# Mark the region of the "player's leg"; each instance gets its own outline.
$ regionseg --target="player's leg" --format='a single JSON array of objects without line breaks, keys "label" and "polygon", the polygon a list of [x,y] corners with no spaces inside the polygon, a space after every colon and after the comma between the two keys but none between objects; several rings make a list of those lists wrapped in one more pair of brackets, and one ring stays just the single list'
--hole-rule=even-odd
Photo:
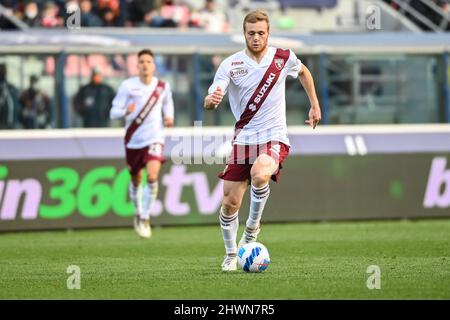
[{"label": "player's leg", "polygon": [[147,173],[147,180],[144,188],[143,205],[143,214],[145,219],[150,219],[150,212],[151,208],[157,197],[158,191],[158,184],[159,174],[161,167],[162,163],[164,163],[163,149],[163,145],[159,143],[153,143],[148,147],[145,160]]},{"label": "player's leg", "polygon": [[132,202],[136,210],[135,215],[138,220],[142,212],[142,200],[143,190],[141,182],[142,178],[142,170],[143,166],[142,161],[142,151],[139,149],[132,149],[126,148],[126,161],[128,169],[130,173],[131,179],[129,186],[129,195]]},{"label": "player's leg", "polygon": [[150,238],[149,229],[149,225],[143,218],[143,208],[142,204],[143,200],[142,174],[142,169],[136,174],[131,174],[130,193],[130,197],[136,209],[136,214],[133,223],[135,232],[140,236],[144,238]]},{"label": "player's leg", "polygon": [[139,224],[140,234],[142,237],[149,238],[151,237],[150,214],[151,208],[157,197],[158,189],[158,181],[161,165],[164,161],[163,152],[163,145],[159,143],[154,143],[148,147],[144,148],[142,153],[143,159],[143,164],[146,169],[147,175],[147,180],[143,190],[141,219]]},{"label": "player's leg", "polygon": [[143,219],[150,219],[150,212],[151,208],[157,197],[159,185],[158,181],[159,177],[159,173],[161,168],[161,160],[151,160],[146,163],[147,175],[147,179],[146,184],[144,188],[143,203]]},{"label": "player's leg", "polygon": [[142,237],[147,237],[147,233],[142,223],[141,215],[143,214],[142,202],[143,198],[143,190],[141,182],[142,181],[143,157],[144,151],[141,149],[132,149],[126,148],[126,160],[127,164],[131,177],[131,182],[129,186],[129,194],[132,201],[136,210],[136,213],[133,220],[134,229],[137,234]]},{"label": "player's leg", "polygon": [[136,215],[140,216],[142,213],[142,198],[143,190],[141,182],[142,180],[142,173],[143,172],[139,171],[136,173],[130,173],[131,177],[131,181],[129,185],[129,195],[132,202],[134,206],[136,211]]},{"label": "player's leg", "polygon": [[158,178],[161,165],[161,162],[157,160],[151,160],[146,163],[147,176],[147,180],[145,185],[143,189],[143,192],[141,204],[142,210],[139,218],[135,219],[135,229],[139,236],[146,238],[150,238],[152,233],[151,234],[150,217],[150,210],[152,205],[156,199],[158,190]]},{"label": "player's leg", "polygon": [[269,182],[272,175],[278,170],[278,163],[275,158],[267,154],[264,153],[259,155],[252,166],[250,173],[251,177],[250,204],[248,220],[246,222],[246,227],[243,235],[239,243],[239,247],[246,243],[257,241],[256,240],[260,230],[260,222],[263,210],[269,196],[270,192]]},{"label": "player's leg", "polygon": [[243,196],[248,186],[248,181],[232,181],[224,180],[224,196],[221,208],[220,207],[219,217],[223,239],[225,244],[226,254],[225,258],[222,264],[222,271],[232,271],[237,270],[237,247],[236,243],[237,233],[239,225],[238,214],[242,201]]}]

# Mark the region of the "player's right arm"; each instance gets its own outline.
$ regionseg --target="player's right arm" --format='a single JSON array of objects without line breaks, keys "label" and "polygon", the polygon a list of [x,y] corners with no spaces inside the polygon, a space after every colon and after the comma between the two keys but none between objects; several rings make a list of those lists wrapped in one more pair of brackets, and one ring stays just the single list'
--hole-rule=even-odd
[{"label": "player's right arm", "polygon": [[220,86],[217,86],[215,90],[210,94],[205,97],[204,104],[204,108],[208,110],[215,109],[221,102],[223,98],[224,94]]},{"label": "player's right arm", "polygon": [[112,102],[112,107],[110,111],[110,118],[111,120],[122,118],[133,112],[135,109],[135,105],[131,103],[130,97],[127,86],[123,82],[118,90],[116,95]]},{"label": "player's right arm", "polygon": [[229,84],[230,80],[229,73],[227,72],[225,67],[226,61],[223,61],[219,67],[215,75],[213,83],[210,87],[208,91],[208,95],[204,98],[204,108],[208,110],[215,109],[221,102],[225,94]]}]

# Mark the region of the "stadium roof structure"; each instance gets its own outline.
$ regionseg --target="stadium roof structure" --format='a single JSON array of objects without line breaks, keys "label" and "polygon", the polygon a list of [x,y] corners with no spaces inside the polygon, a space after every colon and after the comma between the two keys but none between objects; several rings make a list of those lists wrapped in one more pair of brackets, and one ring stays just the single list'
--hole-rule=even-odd
[{"label": "stadium roof structure", "polygon": [[[222,54],[236,52],[244,47],[244,37],[239,33],[212,34],[194,30],[195,31],[132,29],[112,29],[92,28],[72,31],[66,30],[32,30],[24,32],[14,31],[3,31],[0,40],[0,53],[28,53],[32,52],[55,53],[63,51],[73,53],[124,53],[135,52],[137,48],[151,47],[155,52],[179,54],[191,54],[195,53],[210,54]],[[374,31],[365,33],[328,33],[314,34],[272,33],[269,44],[308,54],[331,53],[335,54],[359,52],[368,53],[440,53],[450,51],[450,33],[407,33]]]}]

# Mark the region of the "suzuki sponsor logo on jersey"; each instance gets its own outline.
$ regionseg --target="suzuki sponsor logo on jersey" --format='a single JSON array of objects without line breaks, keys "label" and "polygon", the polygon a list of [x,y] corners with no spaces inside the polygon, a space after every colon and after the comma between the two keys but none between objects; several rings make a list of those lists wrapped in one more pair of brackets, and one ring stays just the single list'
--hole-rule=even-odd
[{"label": "suzuki sponsor logo on jersey", "polygon": [[245,63],[242,61],[233,61],[231,65],[234,66],[238,65],[242,65]]},{"label": "suzuki sponsor logo on jersey", "polygon": [[248,69],[244,68],[240,67],[242,68],[236,68],[231,70],[230,72],[230,76],[235,79],[242,77],[248,74]]},{"label": "suzuki sponsor logo on jersey", "polygon": [[257,104],[259,104],[261,100],[265,93],[272,83],[276,76],[276,74],[272,73],[270,73],[265,83],[262,87],[258,94],[253,101],[252,104],[249,105],[249,109],[252,111],[255,111],[257,107]]}]

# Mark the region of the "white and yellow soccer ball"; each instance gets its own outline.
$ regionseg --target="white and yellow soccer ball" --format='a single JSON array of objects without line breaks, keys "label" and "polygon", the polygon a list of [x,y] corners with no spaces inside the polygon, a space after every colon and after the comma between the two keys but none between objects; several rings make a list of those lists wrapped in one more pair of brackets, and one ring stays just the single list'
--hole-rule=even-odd
[{"label": "white and yellow soccer ball", "polygon": [[239,249],[237,257],[239,266],[246,272],[261,272],[265,271],[268,267],[270,263],[270,258],[269,253],[266,247],[262,244],[258,242],[252,242],[244,245]]}]

